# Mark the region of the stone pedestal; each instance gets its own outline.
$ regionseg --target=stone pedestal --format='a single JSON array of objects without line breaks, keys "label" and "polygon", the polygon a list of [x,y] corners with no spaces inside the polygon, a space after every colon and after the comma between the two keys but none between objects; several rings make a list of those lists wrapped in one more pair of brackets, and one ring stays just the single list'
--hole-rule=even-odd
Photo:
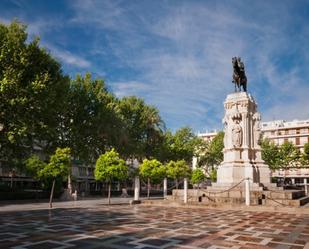
[{"label": "stone pedestal", "polygon": [[257,111],[257,105],[251,95],[245,92],[237,92],[228,95],[224,103],[225,113],[223,120],[225,134],[224,141],[224,160],[218,168],[217,177],[217,182],[213,187],[226,187],[235,185],[245,178],[250,178],[253,189],[258,188],[262,184],[265,186],[270,186],[270,171],[268,165],[265,164],[261,157],[260,139],[261,135],[260,128],[260,115]]}]

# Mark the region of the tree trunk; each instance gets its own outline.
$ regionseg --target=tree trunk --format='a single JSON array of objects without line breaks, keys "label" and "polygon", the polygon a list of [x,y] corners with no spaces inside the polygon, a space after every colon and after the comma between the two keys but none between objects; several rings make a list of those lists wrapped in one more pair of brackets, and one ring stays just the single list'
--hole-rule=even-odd
[{"label": "tree trunk", "polygon": [[150,178],[148,178],[147,191],[147,197],[149,200],[150,196]]},{"label": "tree trunk", "polygon": [[175,179],[176,190],[177,189],[178,189],[179,186],[178,179]]},{"label": "tree trunk", "polygon": [[108,202],[109,206],[111,203],[110,199],[111,195],[111,184],[109,181],[108,186]]},{"label": "tree trunk", "polygon": [[55,179],[53,179],[52,187],[50,196],[49,207],[52,208],[52,203],[54,190],[55,184]]}]

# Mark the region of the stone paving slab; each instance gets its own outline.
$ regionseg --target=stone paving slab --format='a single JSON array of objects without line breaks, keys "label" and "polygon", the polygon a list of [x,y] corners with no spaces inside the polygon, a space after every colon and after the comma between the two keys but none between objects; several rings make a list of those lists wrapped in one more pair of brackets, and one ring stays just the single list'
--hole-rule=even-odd
[{"label": "stone paving slab", "polygon": [[0,248],[28,249],[53,248],[81,248],[122,249],[134,248],[147,249],[154,248],[170,249],[174,248],[195,249],[207,248],[212,249],[277,248],[284,249],[309,248],[309,214],[296,214],[273,212],[213,209],[190,209],[178,207],[172,207],[115,205],[109,206],[96,201],[80,204],[73,207],[69,202],[51,210],[42,207],[31,210],[20,207],[10,211],[0,208]]}]

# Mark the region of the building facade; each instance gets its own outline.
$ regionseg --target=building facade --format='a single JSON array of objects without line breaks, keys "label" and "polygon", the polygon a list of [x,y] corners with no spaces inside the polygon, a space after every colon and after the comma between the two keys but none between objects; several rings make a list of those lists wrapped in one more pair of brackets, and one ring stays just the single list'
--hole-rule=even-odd
[{"label": "building facade", "polygon": [[293,143],[301,151],[303,151],[304,145],[309,142],[309,120],[298,120],[290,121],[278,120],[276,121],[265,122],[261,123],[261,129],[263,133],[263,137],[269,139],[278,145],[282,145],[283,143],[288,141]]}]

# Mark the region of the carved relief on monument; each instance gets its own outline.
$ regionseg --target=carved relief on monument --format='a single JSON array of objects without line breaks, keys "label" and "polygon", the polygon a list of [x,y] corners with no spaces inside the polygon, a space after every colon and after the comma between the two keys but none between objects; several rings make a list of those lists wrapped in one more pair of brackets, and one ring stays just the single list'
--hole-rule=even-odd
[{"label": "carved relief on monument", "polygon": [[260,146],[262,137],[261,132],[260,123],[261,117],[260,113],[256,112],[255,114],[254,112],[253,119],[253,123],[254,121],[253,128],[254,142],[254,146],[255,148],[259,148]]},{"label": "carved relief on monument", "polygon": [[232,115],[231,119],[232,119],[234,124],[232,126],[232,130],[231,128],[232,133],[231,140],[232,138],[232,143],[233,147],[234,147],[238,148],[242,146],[242,128],[240,124],[241,118],[242,120],[242,115],[236,109],[236,112]]},{"label": "carved relief on monument", "polygon": [[232,143],[234,147],[241,147],[242,143],[242,128],[240,124],[239,125],[239,120],[237,119],[234,120],[235,123],[232,128]]}]

